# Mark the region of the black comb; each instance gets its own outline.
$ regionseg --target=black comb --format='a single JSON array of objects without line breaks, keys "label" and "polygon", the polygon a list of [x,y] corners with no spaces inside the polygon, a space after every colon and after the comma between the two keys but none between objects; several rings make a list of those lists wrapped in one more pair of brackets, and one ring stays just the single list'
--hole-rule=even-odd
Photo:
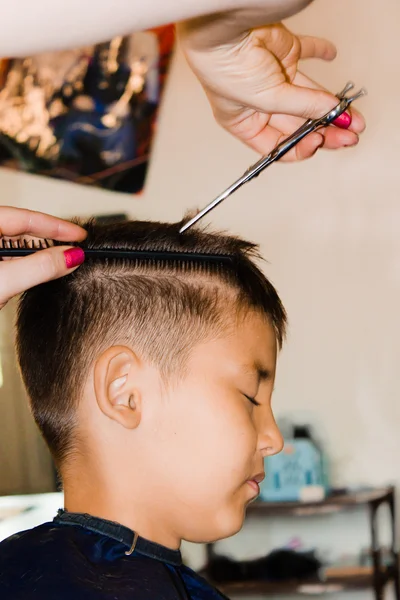
[{"label": "black comb", "polygon": [[[74,243],[63,242],[63,245],[77,247],[81,247],[85,254],[85,258],[112,259],[149,260],[170,261],[201,261],[231,264],[235,261],[233,256],[180,251],[133,250],[119,249],[87,249]],[[27,256],[56,245],[54,241],[45,239],[29,241],[25,239],[13,240],[2,238],[0,241],[0,259],[4,257],[20,257]]]}]

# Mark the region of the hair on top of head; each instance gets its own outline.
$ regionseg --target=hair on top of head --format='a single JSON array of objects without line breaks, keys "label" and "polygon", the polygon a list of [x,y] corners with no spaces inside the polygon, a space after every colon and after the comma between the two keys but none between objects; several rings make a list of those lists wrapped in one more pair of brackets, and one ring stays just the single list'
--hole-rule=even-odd
[{"label": "hair on top of head", "polygon": [[[254,309],[266,317],[274,329],[280,347],[285,336],[286,314],[276,290],[255,263],[259,257],[257,245],[234,236],[193,228],[179,235],[180,223],[133,221],[102,225],[89,221],[81,224],[88,232],[87,239],[78,245],[85,249],[120,249],[170,252],[167,260],[88,259],[70,275],[38,286],[24,293],[19,302],[16,329],[17,352],[22,375],[30,400],[33,415],[57,463],[61,464],[74,446],[74,431],[77,425],[76,408],[91,366],[99,354],[112,345],[128,345],[144,359],[158,367],[164,379],[183,373],[190,351],[197,343],[223,333],[242,310]],[[229,256],[233,258],[229,265],[204,260],[184,261],[174,260],[173,252],[185,252]]]}]

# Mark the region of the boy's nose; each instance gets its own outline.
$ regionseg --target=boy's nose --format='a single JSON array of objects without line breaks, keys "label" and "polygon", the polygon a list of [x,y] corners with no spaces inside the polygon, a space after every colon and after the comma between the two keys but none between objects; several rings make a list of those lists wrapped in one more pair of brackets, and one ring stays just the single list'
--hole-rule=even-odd
[{"label": "boy's nose", "polygon": [[263,457],[278,454],[283,448],[284,444],[284,440],[280,431],[273,417],[271,417],[259,435],[259,448],[263,456]]}]

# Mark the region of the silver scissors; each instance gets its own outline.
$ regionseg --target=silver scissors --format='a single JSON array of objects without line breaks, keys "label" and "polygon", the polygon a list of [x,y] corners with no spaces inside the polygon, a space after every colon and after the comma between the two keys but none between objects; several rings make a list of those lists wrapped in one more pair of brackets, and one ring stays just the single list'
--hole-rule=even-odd
[{"label": "silver scissors", "polygon": [[340,116],[354,101],[367,93],[364,88],[351,96],[345,95],[354,88],[354,83],[348,82],[341,92],[336,96],[340,101],[336,107],[320,118],[316,119],[309,119],[297,130],[274,148],[268,155],[263,157],[253,165],[237,180],[181,227],[178,233],[183,233],[196,223],[219,204],[243,185],[259,175],[264,169],[287,153],[305,137],[310,133],[327,126]]}]

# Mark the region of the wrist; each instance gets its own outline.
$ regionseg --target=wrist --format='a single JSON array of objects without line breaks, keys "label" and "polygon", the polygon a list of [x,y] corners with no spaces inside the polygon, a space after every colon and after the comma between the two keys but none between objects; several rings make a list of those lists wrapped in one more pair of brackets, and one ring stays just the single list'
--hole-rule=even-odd
[{"label": "wrist", "polygon": [[250,6],[242,6],[223,12],[202,16],[182,22],[177,25],[177,33],[185,50],[199,50],[210,49],[227,44],[234,44],[246,37],[251,29],[279,22],[299,12],[314,0],[253,0]]}]

